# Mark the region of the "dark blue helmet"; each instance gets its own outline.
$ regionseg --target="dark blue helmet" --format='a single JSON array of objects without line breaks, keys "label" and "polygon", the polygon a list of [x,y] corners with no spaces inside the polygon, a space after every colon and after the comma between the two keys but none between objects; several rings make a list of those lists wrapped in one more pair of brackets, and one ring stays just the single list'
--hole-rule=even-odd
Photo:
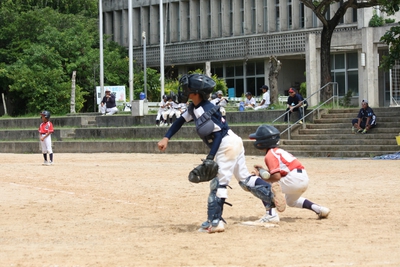
[{"label": "dark blue helmet", "polygon": [[49,119],[51,115],[49,111],[44,110],[44,111],[41,112],[40,115],[45,117],[45,118]]},{"label": "dark blue helmet", "polygon": [[252,144],[258,149],[268,149],[277,147],[279,145],[280,137],[280,131],[273,126],[267,125],[260,125],[257,129],[255,133],[250,134],[248,138],[257,140]]},{"label": "dark blue helmet", "polygon": [[213,90],[216,84],[213,79],[205,75],[201,74],[192,74],[188,75],[183,75],[179,81],[178,98],[179,103],[186,103],[188,100],[189,94],[194,93],[198,93],[202,95],[203,99],[208,99],[210,94]]}]

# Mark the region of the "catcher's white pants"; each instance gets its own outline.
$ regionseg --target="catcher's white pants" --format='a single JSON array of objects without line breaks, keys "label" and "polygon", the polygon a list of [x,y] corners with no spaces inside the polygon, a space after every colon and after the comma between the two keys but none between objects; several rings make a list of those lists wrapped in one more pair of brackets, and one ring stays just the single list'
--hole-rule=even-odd
[{"label": "catcher's white pants", "polygon": [[281,186],[283,194],[285,194],[286,202],[289,207],[293,207],[302,208],[305,198],[300,196],[306,191],[308,186],[309,180],[306,170],[303,169],[301,173],[297,173],[297,169],[294,169],[285,176],[286,177],[281,178],[279,182]]},{"label": "catcher's white pants", "polygon": [[[229,130],[227,135],[222,139],[220,146],[215,156],[215,160],[219,167],[218,173],[217,177],[220,185],[228,185],[231,179],[233,174],[237,180],[243,182],[251,175],[247,168],[245,160],[244,150],[243,143],[242,139],[238,136],[231,130]],[[217,193],[218,198],[227,198],[227,188],[218,188]]]},{"label": "catcher's white pants", "polygon": [[[44,154],[49,153],[49,154],[53,153],[52,149],[51,134],[50,135],[46,137],[43,141],[40,141],[41,145],[42,154]],[[40,135],[40,137],[43,136],[45,135]]]}]

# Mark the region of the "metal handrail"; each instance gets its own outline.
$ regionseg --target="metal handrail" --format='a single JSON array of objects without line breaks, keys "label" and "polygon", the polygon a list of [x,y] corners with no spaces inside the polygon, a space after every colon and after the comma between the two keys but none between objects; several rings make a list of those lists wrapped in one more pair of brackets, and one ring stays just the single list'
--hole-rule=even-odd
[{"label": "metal handrail", "polygon": [[[316,94],[318,94],[326,87],[330,85],[333,85],[333,89],[332,96],[322,103],[321,103],[310,112],[307,114],[305,114],[304,107],[304,105],[300,106],[303,110],[303,117],[292,124],[290,124],[290,118],[288,115],[288,126],[285,130],[281,132],[281,135],[288,131],[288,140],[290,140],[291,136],[291,129],[295,126],[302,120],[303,124],[303,130],[306,126],[306,122],[305,118],[316,112],[318,117],[320,116],[319,113],[320,107],[321,107],[332,100],[333,100],[333,107],[338,107],[339,105],[339,92],[338,83],[336,82],[329,82],[322,87],[318,90],[303,100],[307,100],[309,99]],[[289,114],[290,110],[288,110],[273,121],[271,122],[274,123],[280,119],[288,114]],[[320,95],[318,95],[318,99],[320,99]]]}]

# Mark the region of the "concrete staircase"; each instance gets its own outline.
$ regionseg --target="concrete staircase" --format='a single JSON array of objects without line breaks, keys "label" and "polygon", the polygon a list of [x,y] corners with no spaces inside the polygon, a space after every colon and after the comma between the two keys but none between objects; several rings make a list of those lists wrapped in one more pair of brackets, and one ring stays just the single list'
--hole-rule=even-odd
[{"label": "concrete staircase", "polygon": [[391,154],[400,150],[394,137],[400,134],[400,108],[373,108],[377,118],[377,126],[369,131],[367,134],[352,134],[351,129],[351,120],[356,117],[359,109],[337,109],[327,110],[327,114],[322,114],[320,119],[313,119],[313,123],[308,123],[304,126],[293,133],[290,140],[282,140],[281,147],[297,156],[314,157],[372,157],[380,155]]},{"label": "concrete staircase", "polygon": [[[365,135],[357,134],[351,134],[351,119],[357,115],[358,109],[323,110],[321,118],[307,117],[306,125],[295,125],[289,141],[286,133],[281,136],[281,147],[297,156],[310,157],[370,157],[378,155],[390,154],[400,150],[394,138],[400,131],[400,108],[378,108],[374,110],[378,119],[378,126]],[[99,116],[98,114],[77,114],[63,117],[52,117],[52,121],[55,127],[55,132],[52,137],[54,153],[97,153],[102,152],[117,153],[158,153],[157,143],[167,131],[167,127],[155,127],[155,114],[138,117],[134,117],[130,115]],[[40,118],[18,118],[14,119],[0,119],[0,153],[40,153],[39,149],[37,128],[40,122]],[[255,132],[259,124],[267,124],[282,114],[283,110],[270,110],[266,111],[227,112],[227,119],[230,126],[234,132],[243,138],[246,155],[262,155],[262,152],[253,147],[253,141],[248,139],[249,134]],[[199,140],[192,123],[181,129],[170,142],[167,153],[182,153],[207,154],[209,149]],[[283,132],[288,125],[281,123],[273,125]],[[294,121],[297,116],[290,118]]]}]

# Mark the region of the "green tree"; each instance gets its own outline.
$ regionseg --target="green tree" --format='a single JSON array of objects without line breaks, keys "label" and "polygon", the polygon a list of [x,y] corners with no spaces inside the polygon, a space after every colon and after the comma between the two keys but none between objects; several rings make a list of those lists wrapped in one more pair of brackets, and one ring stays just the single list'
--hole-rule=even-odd
[{"label": "green tree", "polygon": [[[387,56],[383,56],[383,59],[380,65],[381,68],[388,70],[393,67],[400,57],[400,25],[392,26],[389,31],[388,31],[381,37],[381,41],[385,43],[389,46],[389,53]],[[391,15],[399,11],[400,0],[381,0],[380,2],[384,11]]]},{"label": "green tree", "polygon": [[[69,112],[69,107],[71,84],[71,76],[73,71],[77,71],[76,84],[76,111],[93,110],[94,104],[95,86],[99,84],[97,76],[99,72],[99,40],[97,19],[89,18],[82,15],[63,14],[50,8],[34,9],[22,12],[11,10],[0,5],[0,62],[4,62],[0,66],[0,91],[6,94],[14,107],[13,115],[18,115],[37,112],[45,108],[57,114],[64,114]],[[128,62],[126,49],[113,42],[109,41],[106,36],[104,42],[104,85],[128,85]]]},{"label": "green tree", "polygon": [[[146,71],[147,91],[147,95],[146,97],[148,101],[153,102],[159,102],[160,100],[161,89],[160,86],[160,73],[158,73],[155,69],[147,68]],[[144,72],[145,71],[142,70],[135,72],[134,79],[134,99],[139,99],[139,94],[144,91]],[[168,83],[166,83],[165,86],[166,87]]]},{"label": "green tree", "polygon": [[[331,51],[331,41],[334,30],[344,16],[346,12],[349,8],[357,9],[378,6],[383,0],[367,0],[363,1],[349,0],[345,1],[339,0],[300,0],[305,6],[312,10],[312,11],[321,22],[323,26],[321,33],[321,50],[320,54],[321,82],[321,87],[330,82],[332,82],[330,57]],[[327,12],[330,11],[329,6],[334,3],[341,3],[333,16],[328,19]],[[333,88],[329,87],[321,93],[321,100],[327,100],[332,94]],[[384,0],[389,2],[391,0]]]}]

